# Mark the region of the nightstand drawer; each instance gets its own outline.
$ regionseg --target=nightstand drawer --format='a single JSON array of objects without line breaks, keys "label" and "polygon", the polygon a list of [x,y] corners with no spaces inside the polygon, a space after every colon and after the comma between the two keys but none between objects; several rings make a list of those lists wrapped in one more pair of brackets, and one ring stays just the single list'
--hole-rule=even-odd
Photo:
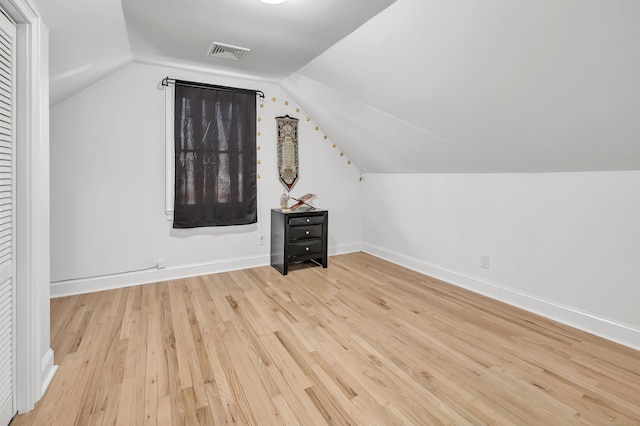
[{"label": "nightstand drawer", "polygon": [[289,237],[291,241],[303,240],[315,238],[321,238],[323,230],[321,224],[317,225],[313,225],[303,226],[291,227]]},{"label": "nightstand drawer", "polygon": [[290,218],[289,221],[289,225],[291,226],[312,225],[317,224],[321,224],[325,221],[323,216],[310,216],[308,217],[300,217]]},{"label": "nightstand drawer", "polygon": [[289,257],[292,258],[310,255],[320,255],[322,251],[322,242],[321,238],[316,240],[302,241],[291,243],[289,243]]}]

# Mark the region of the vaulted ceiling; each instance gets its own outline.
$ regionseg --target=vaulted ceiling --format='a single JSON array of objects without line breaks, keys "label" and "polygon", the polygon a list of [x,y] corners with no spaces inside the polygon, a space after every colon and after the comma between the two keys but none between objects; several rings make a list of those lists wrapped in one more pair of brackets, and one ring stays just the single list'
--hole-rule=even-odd
[{"label": "vaulted ceiling", "polygon": [[[208,72],[278,82],[364,172],[526,172],[624,170],[640,169],[640,4],[635,0],[482,0],[290,0],[282,5],[271,6],[248,0],[34,0],[51,31],[51,85],[54,104],[130,61],[175,65]],[[251,52],[239,62],[205,55],[214,41],[251,48]]]},{"label": "vaulted ceiling", "polygon": [[[34,0],[50,31],[50,49],[51,99],[53,105],[131,61],[191,68],[206,72],[278,82],[304,65],[396,0],[289,0],[283,4],[271,5],[255,0]],[[239,61],[207,55],[214,42],[250,49],[248,53]]]}]

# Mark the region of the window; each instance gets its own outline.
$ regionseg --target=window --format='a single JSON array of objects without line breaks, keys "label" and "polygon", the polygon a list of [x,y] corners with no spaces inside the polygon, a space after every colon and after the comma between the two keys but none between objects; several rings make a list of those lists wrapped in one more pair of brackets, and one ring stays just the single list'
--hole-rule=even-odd
[{"label": "window", "polygon": [[171,124],[167,129],[173,137],[173,147],[167,146],[167,153],[173,164],[172,170],[167,169],[172,181],[167,176],[167,185],[171,184],[173,188],[172,207],[167,198],[167,210],[173,209],[173,228],[189,228],[209,226],[243,225],[257,222],[256,155],[256,91],[232,91],[210,87],[198,87],[176,81]]}]

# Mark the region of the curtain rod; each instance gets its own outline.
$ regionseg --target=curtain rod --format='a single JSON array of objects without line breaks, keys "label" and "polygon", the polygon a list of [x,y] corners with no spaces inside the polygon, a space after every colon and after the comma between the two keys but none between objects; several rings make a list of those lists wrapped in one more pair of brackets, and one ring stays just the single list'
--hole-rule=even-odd
[{"label": "curtain rod", "polygon": [[168,86],[171,84],[184,86],[191,87],[224,91],[241,93],[254,94],[259,96],[263,99],[266,97],[262,91],[258,90],[247,89],[216,85],[204,83],[188,81],[172,79],[165,77],[162,81],[162,86]]}]

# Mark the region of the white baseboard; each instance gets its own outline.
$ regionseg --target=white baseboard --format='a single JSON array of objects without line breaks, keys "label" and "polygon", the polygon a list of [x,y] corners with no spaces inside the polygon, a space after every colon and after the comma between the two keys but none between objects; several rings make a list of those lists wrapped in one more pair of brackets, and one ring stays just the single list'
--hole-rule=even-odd
[{"label": "white baseboard", "polygon": [[[154,269],[83,279],[78,279],[61,281],[51,284],[50,297],[54,298],[114,289],[144,284],[231,271],[270,265],[270,254],[252,257],[229,259],[198,264],[174,266],[161,269]],[[332,246],[328,248],[329,256],[362,251],[362,244],[357,243]]]},{"label": "white baseboard", "polygon": [[[640,329],[529,294],[476,277],[453,271],[413,258],[368,244],[353,243],[329,247],[330,256],[362,251],[419,272],[523,309],[632,348],[640,351]],[[86,279],[70,280],[58,282],[51,285],[51,297],[53,298],[113,289],[137,285],[250,268],[269,265],[271,260],[267,254],[261,256],[223,260],[199,264],[186,265]],[[43,393],[57,368],[53,364],[53,353],[51,350],[43,360]]]},{"label": "white baseboard", "polygon": [[552,301],[548,300],[494,283],[486,280],[443,268],[426,262],[368,244],[363,244],[363,251],[372,255],[469,290],[545,317],[640,351],[640,329]]},{"label": "white baseboard", "polygon": [[160,269],[154,269],[95,277],[91,278],[69,280],[52,283],[50,292],[51,298],[55,298],[108,290],[138,285],[197,276],[263,266],[270,264],[270,258],[267,254],[253,257],[237,258],[197,264],[173,266]]},{"label": "white baseboard", "polygon": [[351,244],[345,244],[334,246],[330,246],[328,249],[328,255],[331,256],[351,253],[363,251],[363,247],[362,243],[353,243]]},{"label": "white baseboard", "polygon": [[42,360],[41,374],[42,380],[42,395],[44,395],[56,372],[59,366],[54,365],[54,352],[50,347]]}]

